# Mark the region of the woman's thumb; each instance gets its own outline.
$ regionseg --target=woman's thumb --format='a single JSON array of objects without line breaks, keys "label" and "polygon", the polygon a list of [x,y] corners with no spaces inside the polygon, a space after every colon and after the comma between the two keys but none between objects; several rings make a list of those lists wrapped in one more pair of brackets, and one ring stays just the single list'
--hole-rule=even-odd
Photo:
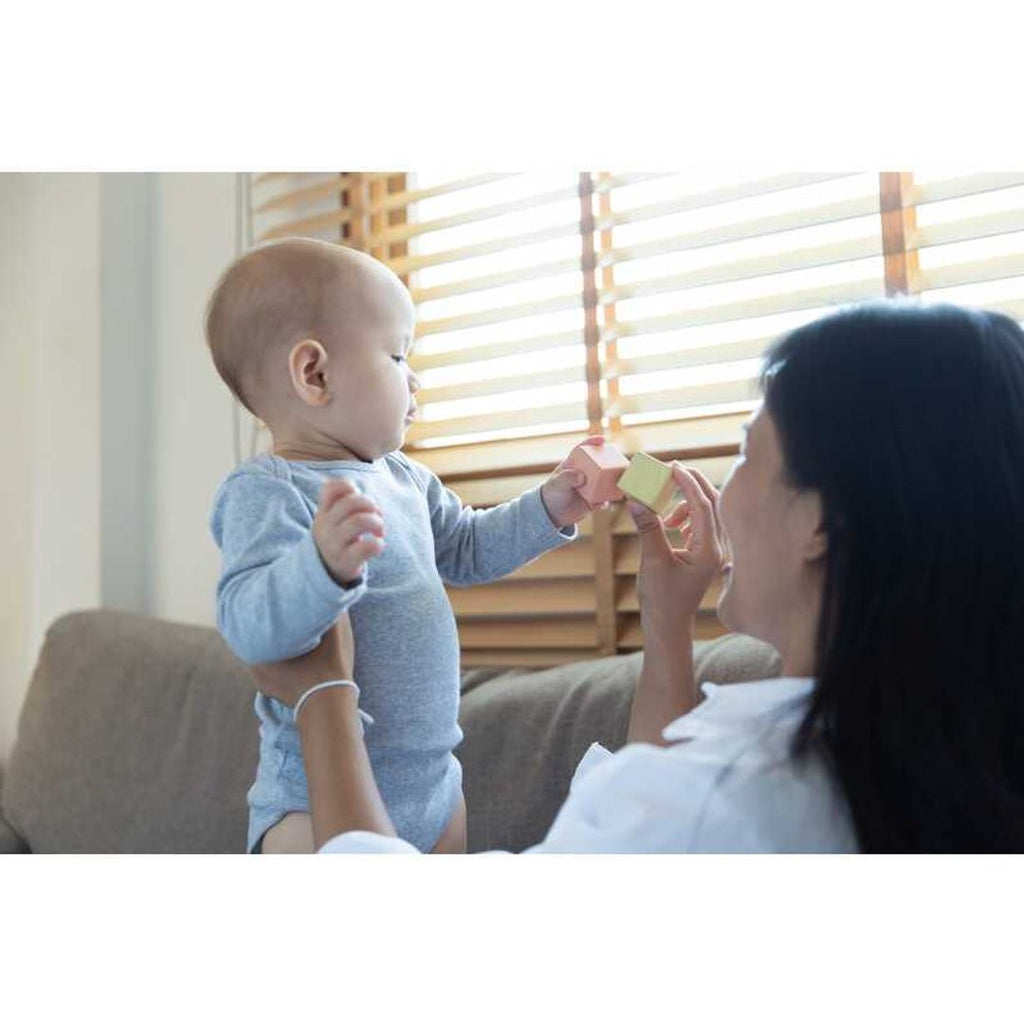
[{"label": "woman's thumb", "polygon": [[661,518],[655,513],[639,503],[631,501],[627,503],[627,508],[633,520],[640,538],[641,551],[649,555],[670,549]]}]

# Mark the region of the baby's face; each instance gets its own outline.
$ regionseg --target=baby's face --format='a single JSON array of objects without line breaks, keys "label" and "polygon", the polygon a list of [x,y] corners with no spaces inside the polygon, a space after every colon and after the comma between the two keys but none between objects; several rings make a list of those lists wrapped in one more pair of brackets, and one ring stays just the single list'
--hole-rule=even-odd
[{"label": "baby's face", "polygon": [[363,293],[357,309],[351,310],[337,331],[341,343],[332,346],[326,375],[332,401],[323,409],[324,427],[333,438],[363,459],[372,460],[400,448],[415,413],[415,395],[421,384],[409,367],[408,358],[413,339],[415,311],[408,293],[398,280],[381,279]]}]

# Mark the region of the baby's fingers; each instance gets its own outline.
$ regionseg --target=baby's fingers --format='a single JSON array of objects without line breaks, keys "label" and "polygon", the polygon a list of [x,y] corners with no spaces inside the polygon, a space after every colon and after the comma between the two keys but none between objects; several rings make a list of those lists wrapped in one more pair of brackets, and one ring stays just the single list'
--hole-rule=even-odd
[{"label": "baby's fingers", "polygon": [[345,554],[346,559],[354,569],[361,569],[365,562],[377,556],[384,550],[385,544],[383,539],[374,535],[364,534],[351,542],[346,549]]},{"label": "baby's fingers", "polygon": [[339,540],[344,546],[365,535],[370,535],[383,538],[385,533],[383,519],[375,513],[358,513],[345,518],[336,528]]},{"label": "baby's fingers", "polygon": [[356,515],[371,513],[380,516],[380,510],[371,498],[357,492],[351,492],[350,494],[335,501],[326,512],[321,511],[332,528],[336,528],[346,520]]},{"label": "baby's fingers", "polygon": [[357,486],[351,480],[344,478],[332,478],[325,482],[321,489],[319,499],[319,510],[325,514],[339,501],[353,494],[358,494]]}]

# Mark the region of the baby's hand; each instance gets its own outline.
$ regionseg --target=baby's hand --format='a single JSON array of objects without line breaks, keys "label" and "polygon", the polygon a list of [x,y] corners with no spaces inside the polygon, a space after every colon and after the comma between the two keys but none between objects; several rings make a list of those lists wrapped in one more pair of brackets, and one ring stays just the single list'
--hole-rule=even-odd
[{"label": "baby's hand", "polygon": [[[542,499],[550,519],[559,529],[578,523],[594,510],[593,506],[582,497],[578,490],[586,482],[585,474],[579,469],[566,468],[564,460],[543,484],[541,490]],[[581,444],[599,446],[604,444],[604,436],[594,435],[584,440]]]},{"label": "baby's hand", "polygon": [[320,493],[320,502],[312,527],[313,537],[321,557],[329,573],[338,585],[349,585],[363,574],[366,561],[380,554],[384,547],[384,525],[381,512],[371,499],[359,493],[351,481],[344,479],[332,479],[324,484]]}]

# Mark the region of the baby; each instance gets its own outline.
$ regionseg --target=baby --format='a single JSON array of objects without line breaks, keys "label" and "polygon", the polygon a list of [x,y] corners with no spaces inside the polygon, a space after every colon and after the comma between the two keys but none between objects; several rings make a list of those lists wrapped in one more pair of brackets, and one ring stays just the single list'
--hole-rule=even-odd
[{"label": "baby", "polygon": [[[348,247],[291,238],[253,250],[230,265],[213,292],[207,312],[206,335],[216,368],[233,393],[272,433],[272,451],[243,463],[223,481],[215,497],[210,527],[224,559],[216,596],[218,627],[235,653],[249,664],[287,660],[311,650],[344,612],[349,614],[356,641],[355,677],[360,686],[369,758],[397,833],[423,851],[456,852],[465,850],[465,812],[458,760],[459,640],[444,584],[468,585],[496,579],[577,535],[575,526],[592,508],[575,489],[584,483],[583,473],[561,466],[539,487],[490,510],[469,509],[428,470],[398,451],[413,417],[419,381],[408,365],[416,313],[402,282],[381,263]],[[270,852],[313,852],[303,758],[291,708],[259,694],[254,705],[261,725],[259,765],[249,798],[248,850]]]}]

